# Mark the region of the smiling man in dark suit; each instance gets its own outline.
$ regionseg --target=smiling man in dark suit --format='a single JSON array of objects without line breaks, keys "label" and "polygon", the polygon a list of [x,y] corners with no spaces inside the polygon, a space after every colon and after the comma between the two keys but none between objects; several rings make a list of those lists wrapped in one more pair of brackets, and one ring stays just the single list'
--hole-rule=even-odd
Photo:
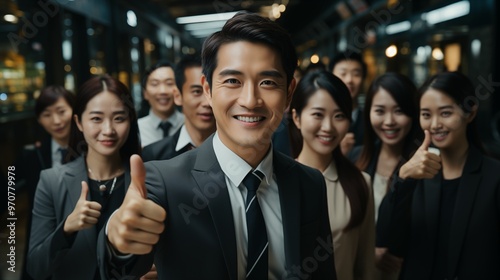
[{"label": "smiling man in dark suit", "polygon": [[157,160],[164,160],[172,158],[200,145],[215,131],[215,120],[210,106],[207,100],[203,94],[203,90],[201,82],[202,73],[201,60],[200,56],[188,55],[182,58],[176,66],[175,73],[176,84],[179,90],[174,93],[174,100],[175,104],[182,107],[182,111],[185,117],[184,125],[173,135],[156,142],[145,147],[142,152],[142,158],[144,161]]},{"label": "smiling man in dark suit", "polygon": [[133,280],[148,271],[154,259],[160,279],[336,279],[332,243],[328,219],[325,182],[320,172],[304,166],[272,149],[271,136],[279,124],[295,87],[293,76],[297,58],[290,36],[278,24],[254,14],[240,13],[228,21],[220,32],[216,32],[205,41],[202,52],[204,93],[215,114],[217,132],[199,147],[170,160],[149,162],[144,166],[138,156],[131,157],[131,184],[123,204],[108,221],[106,234],[101,232],[98,248],[102,279],[121,278],[131,275]]}]

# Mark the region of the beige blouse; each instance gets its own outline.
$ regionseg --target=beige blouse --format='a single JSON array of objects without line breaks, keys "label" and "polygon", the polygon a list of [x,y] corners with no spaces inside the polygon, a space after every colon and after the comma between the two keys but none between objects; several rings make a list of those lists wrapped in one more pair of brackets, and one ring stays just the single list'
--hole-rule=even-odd
[{"label": "beige blouse", "polygon": [[352,280],[356,279],[364,280],[373,278],[374,270],[375,227],[374,220],[374,209],[373,194],[370,184],[370,177],[367,173],[362,172],[370,190],[370,196],[368,201],[367,212],[363,222],[355,228],[344,233],[344,229],[349,222],[351,216],[350,203],[338,179],[338,173],[334,162],[332,162],[323,173],[326,182],[328,203],[329,220],[333,238],[335,263],[338,280]]}]

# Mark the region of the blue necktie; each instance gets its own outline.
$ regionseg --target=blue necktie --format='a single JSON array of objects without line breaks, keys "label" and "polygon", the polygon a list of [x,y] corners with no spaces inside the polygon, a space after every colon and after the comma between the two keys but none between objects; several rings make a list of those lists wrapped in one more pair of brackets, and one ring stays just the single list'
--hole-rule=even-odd
[{"label": "blue necktie", "polygon": [[247,189],[246,210],[246,214],[248,238],[248,249],[246,279],[259,280],[268,279],[268,240],[264,218],[256,195],[257,190],[264,176],[265,175],[261,172],[257,170],[247,174],[242,183]]}]

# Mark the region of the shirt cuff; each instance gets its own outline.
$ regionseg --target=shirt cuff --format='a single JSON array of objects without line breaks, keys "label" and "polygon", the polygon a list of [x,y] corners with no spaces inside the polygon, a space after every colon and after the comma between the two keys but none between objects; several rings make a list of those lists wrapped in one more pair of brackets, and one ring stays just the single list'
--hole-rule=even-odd
[{"label": "shirt cuff", "polygon": [[106,240],[107,246],[112,257],[113,258],[123,261],[128,260],[134,255],[132,254],[125,254],[125,255],[120,253],[114,248],[113,247],[109,241],[108,236],[108,225],[110,220],[113,216],[118,210],[118,209],[112,213],[107,221],[105,226],[105,230]]}]

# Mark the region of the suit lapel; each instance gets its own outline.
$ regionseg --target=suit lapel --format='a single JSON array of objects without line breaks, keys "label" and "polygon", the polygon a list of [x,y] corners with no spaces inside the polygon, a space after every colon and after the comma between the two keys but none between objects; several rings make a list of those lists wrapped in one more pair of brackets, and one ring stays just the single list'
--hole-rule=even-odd
[{"label": "suit lapel", "polygon": [[300,195],[299,184],[297,184],[296,177],[290,175],[294,173],[291,170],[293,165],[291,162],[283,160],[283,155],[273,151],[273,168],[276,176],[279,193],[281,209],[284,240],[285,256],[286,262],[285,271],[294,271],[292,267],[300,266],[300,221],[296,218],[300,216]]},{"label": "suit lapel", "polygon": [[482,156],[480,152],[473,147],[471,147],[469,153],[462,175],[459,186],[450,232],[450,237],[448,249],[448,269],[449,273],[455,273],[458,264],[459,258],[470,217],[474,205],[476,193],[481,181],[481,177],[480,169],[482,162]]},{"label": "suit lapel", "polygon": [[42,142],[41,148],[37,148],[37,153],[39,153],[40,165],[41,163],[42,170],[45,169],[50,168],[52,165],[52,153],[51,138],[48,138]]},{"label": "suit lapel", "polygon": [[205,193],[204,187],[216,184],[219,191],[218,195],[212,196],[206,196],[208,203],[208,208],[218,236],[220,245],[222,249],[227,269],[231,279],[237,280],[237,260],[236,237],[234,227],[233,215],[229,196],[226,183],[225,176],[216,158],[212,143],[213,137],[211,135],[197,150],[197,155],[195,165],[192,171],[192,176],[197,183],[197,187],[200,189],[201,193]]}]

